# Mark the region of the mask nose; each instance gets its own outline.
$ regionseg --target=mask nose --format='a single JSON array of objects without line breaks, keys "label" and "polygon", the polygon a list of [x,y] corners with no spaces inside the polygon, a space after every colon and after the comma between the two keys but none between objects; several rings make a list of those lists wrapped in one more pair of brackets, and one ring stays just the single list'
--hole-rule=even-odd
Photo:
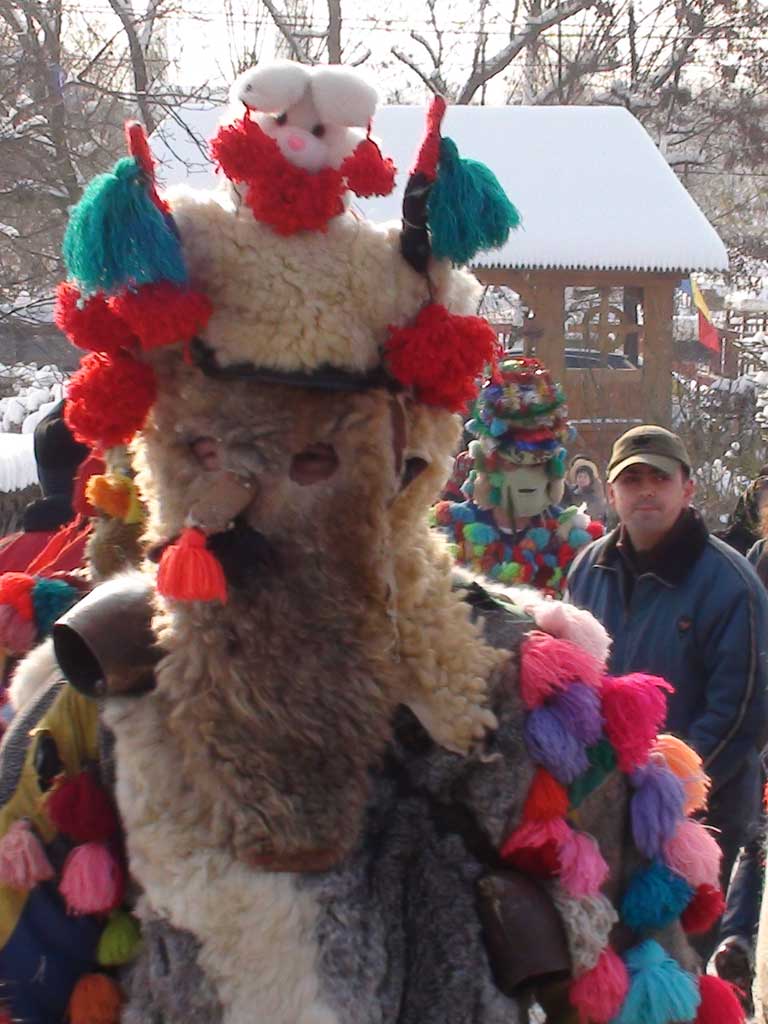
[{"label": "mask nose", "polygon": [[302,152],[306,147],[306,140],[300,136],[296,135],[290,135],[287,141],[288,148],[294,152]]}]

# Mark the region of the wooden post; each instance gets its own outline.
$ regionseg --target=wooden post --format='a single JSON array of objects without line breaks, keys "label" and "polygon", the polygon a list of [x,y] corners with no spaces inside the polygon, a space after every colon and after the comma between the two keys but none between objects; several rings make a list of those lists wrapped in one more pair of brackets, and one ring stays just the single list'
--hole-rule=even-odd
[{"label": "wooden post", "polygon": [[564,317],[564,285],[555,280],[535,284],[535,325],[541,333],[536,339],[536,355],[549,370],[555,380],[565,385],[565,340]]},{"label": "wooden post", "polygon": [[675,282],[672,278],[648,283],[644,289],[644,318],[645,328],[643,350],[642,405],[644,421],[669,427],[671,423],[672,367],[673,359],[673,295]]}]

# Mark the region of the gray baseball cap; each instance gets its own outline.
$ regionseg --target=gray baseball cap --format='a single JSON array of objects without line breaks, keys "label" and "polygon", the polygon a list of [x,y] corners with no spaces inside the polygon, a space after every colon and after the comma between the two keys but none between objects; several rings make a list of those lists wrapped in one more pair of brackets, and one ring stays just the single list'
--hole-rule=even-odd
[{"label": "gray baseball cap", "polygon": [[678,467],[682,466],[690,472],[691,465],[690,458],[682,441],[677,435],[665,428],[655,425],[639,425],[625,432],[614,444],[608,467],[607,481],[613,483],[624,470],[633,465],[642,464],[650,465],[669,475],[673,475]]}]

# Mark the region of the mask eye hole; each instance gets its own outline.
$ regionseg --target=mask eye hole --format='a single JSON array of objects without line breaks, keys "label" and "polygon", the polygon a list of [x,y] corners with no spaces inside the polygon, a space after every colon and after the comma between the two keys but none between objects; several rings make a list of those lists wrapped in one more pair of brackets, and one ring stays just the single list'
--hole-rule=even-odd
[{"label": "mask eye hole", "polygon": [[428,462],[422,458],[418,457],[410,457],[405,460],[404,470],[402,480],[401,489],[405,489],[411,483],[427,468]]},{"label": "mask eye hole", "polygon": [[301,452],[292,457],[289,472],[290,479],[302,486],[308,486],[328,479],[338,470],[339,460],[334,448],[330,444],[317,443],[309,446]]},{"label": "mask eye hole", "polygon": [[199,437],[190,446],[193,453],[203,468],[207,470],[216,470],[220,468],[219,463],[219,446],[216,440],[211,437]]},{"label": "mask eye hole", "polygon": [[284,126],[287,122],[287,113],[284,112],[275,117],[275,123],[279,126]]},{"label": "mask eye hole", "polygon": [[324,137],[326,130],[325,126],[322,124],[316,124],[312,129],[312,133],[316,138],[320,138]]}]

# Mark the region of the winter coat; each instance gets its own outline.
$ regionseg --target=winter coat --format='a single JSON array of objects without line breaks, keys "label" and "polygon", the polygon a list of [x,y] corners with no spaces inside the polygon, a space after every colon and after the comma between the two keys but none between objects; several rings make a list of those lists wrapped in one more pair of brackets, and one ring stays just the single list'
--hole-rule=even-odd
[{"label": "winter coat", "polygon": [[690,526],[662,573],[641,573],[633,582],[617,544],[619,533],[617,529],[579,553],[568,575],[567,600],[592,612],[614,638],[608,667],[614,675],[640,670],[664,677],[674,685],[675,693],[669,695],[667,729],[682,736],[698,750],[713,781],[713,793],[739,775],[746,762],[757,764],[758,748],[762,745],[768,712],[766,695],[768,628],[768,596],[748,561],[709,533],[696,513],[690,513]]}]

